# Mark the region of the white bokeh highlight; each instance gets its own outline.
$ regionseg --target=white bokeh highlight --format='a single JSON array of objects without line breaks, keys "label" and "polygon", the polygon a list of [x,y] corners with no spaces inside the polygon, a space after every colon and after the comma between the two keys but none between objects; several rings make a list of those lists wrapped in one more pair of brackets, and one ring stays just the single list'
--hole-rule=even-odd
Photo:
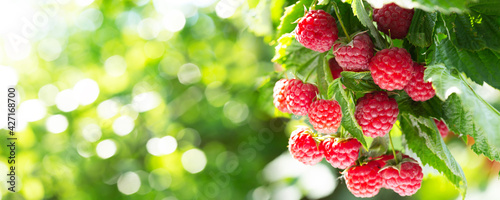
[{"label": "white bokeh highlight", "polygon": [[98,85],[97,82],[91,79],[84,79],[79,81],[78,81],[73,88],[73,90],[74,94],[80,105],[87,105],[92,103],[98,98],[100,90]]},{"label": "white bokeh highlight", "polygon": [[141,181],[139,176],[137,173],[133,172],[126,172],[119,177],[117,183],[118,190],[122,193],[126,195],[130,195],[136,193],[139,189],[141,185]]},{"label": "white bokeh highlight", "polygon": [[113,130],[117,135],[122,136],[128,135],[134,128],[135,124],[134,123],[134,119],[133,119],[129,116],[121,116],[114,120],[112,127],[113,129]]},{"label": "white bokeh highlight", "polygon": [[161,101],[161,97],[158,93],[153,91],[154,92],[148,92],[139,94],[133,97],[132,103],[132,107],[138,112],[145,112],[153,109],[160,105]]},{"label": "white bokeh highlight", "polygon": [[116,154],[117,148],[116,143],[113,141],[109,139],[107,139],[98,143],[98,144],[96,147],[96,152],[98,156],[104,159],[106,159],[111,157]]},{"label": "white bokeh highlight", "polygon": [[32,100],[27,100],[21,103],[19,106],[18,114],[24,121],[28,122],[32,122],[37,121],[43,118],[47,113],[46,107],[45,106],[43,102],[37,99],[30,99]]},{"label": "white bokeh highlight", "polygon": [[77,98],[72,89],[67,89],[58,93],[55,100],[56,105],[58,109],[64,112],[69,112],[74,110],[78,108],[79,104],[79,102],[77,99]]},{"label": "white bokeh highlight", "polygon": [[198,66],[194,64],[190,63],[188,63],[181,66],[178,72],[178,78],[179,82],[185,85],[196,83],[201,80],[201,72]]},{"label": "white bokeh highlight", "polygon": [[56,134],[63,132],[68,128],[68,123],[69,125],[67,118],[63,115],[57,114],[59,115],[53,115],[47,118],[46,121],[46,127],[49,132]]},{"label": "white bokeh highlight", "polygon": [[165,29],[172,32],[176,32],[182,30],[186,23],[186,20],[184,15],[181,11],[177,10],[169,10],[164,13],[164,14],[162,22]]},{"label": "white bokeh highlight", "polygon": [[138,32],[140,37],[144,39],[149,40],[153,39],[157,37],[161,30],[161,28],[160,30],[161,24],[154,19],[152,18],[146,18],[139,23],[138,28]]},{"label": "white bokeh highlight", "polygon": [[98,105],[97,109],[97,113],[100,118],[104,119],[108,119],[113,117],[117,114],[119,110],[119,106],[117,102],[113,100],[105,100]]},{"label": "white bokeh highlight", "polygon": [[112,56],[107,59],[106,60],[104,64],[104,68],[107,74],[112,77],[118,77],[122,75],[126,72],[127,66],[127,64],[125,60],[122,56],[118,55],[113,55],[115,56]]},{"label": "white bokeh highlight", "polygon": [[147,151],[151,154],[155,156],[159,156],[166,155],[173,153],[176,149],[178,144],[175,138],[171,136],[164,136],[166,137],[158,138],[156,137],[149,140],[146,145]]},{"label": "white bokeh highlight", "polygon": [[42,101],[43,101],[46,106],[50,106],[55,105],[55,100],[56,96],[59,92],[59,90],[55,85],[51,84],[47,84],[40,88],[38,94],[38,98]]},{"label": "white bokeh highlight", "polygon": [[195,174],[202,171],[205,167],[207,163],[207,159],[203,151],[202,151],[198,149],[191,149],[182,154],[181,161],[181,162],[184,169],[190,173]]}]

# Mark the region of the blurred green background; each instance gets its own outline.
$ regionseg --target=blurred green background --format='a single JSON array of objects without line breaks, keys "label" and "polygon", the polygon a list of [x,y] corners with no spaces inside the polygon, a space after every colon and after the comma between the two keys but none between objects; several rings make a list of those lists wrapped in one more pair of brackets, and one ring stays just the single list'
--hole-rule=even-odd
[{"label": "blurred green background", "polygon": [[[17,133],[18,137],[16,163],[19,193],[7,192],[6,176],[0,176],[2,199],[89,199],[152,199],[157,200],[212,199],[356,199],[346,188],[340,173],[324,161],[313,167],[305,166],[293,160],[287,150],[288,137],[296,125],[304,124],[303,119],[284,115],[275,110],[272,103],[272,88],[278,79],[272,62],[274,32],[285,7],[294,1],[276,0],[126,0],[120,1],[66,0],[0,2],[0,65],[0,95],[7,96],[7,86],[15,84],[19,94]],[[500,166],[472,153],[463,142],[455,136],[448,136],[449,147],[464,169],[469,185],[468,199],[492,199],[496,197],[494,189],[500,187],[497,176]],[[401,198],[393,192],[383,189],[374,199],[460,199],[459,194],[446,179],[429,168],[425,168],[426,175],[420,191],[412,197]],[[0,137],[0,174],[7,174],[7,130]],[[498,92],[491,87],[478,87],[479,93],[487,96],[487,102],[499,104]],[[0,120],[6,121],[6,98],[0,98]]]}]

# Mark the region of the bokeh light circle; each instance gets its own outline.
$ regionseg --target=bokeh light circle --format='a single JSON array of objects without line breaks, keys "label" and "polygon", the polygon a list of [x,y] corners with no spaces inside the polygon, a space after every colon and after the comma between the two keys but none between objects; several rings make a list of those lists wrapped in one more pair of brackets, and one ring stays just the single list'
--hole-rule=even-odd
[{"label": "bokeh light circle", "polygon": [[68,122],[67,118],[63,115],[57,114],[58,115],[53,115],[47,118],[46,123],[46,127],[48,131],[55,134],[60,133],[64,131],[68,128]]}]

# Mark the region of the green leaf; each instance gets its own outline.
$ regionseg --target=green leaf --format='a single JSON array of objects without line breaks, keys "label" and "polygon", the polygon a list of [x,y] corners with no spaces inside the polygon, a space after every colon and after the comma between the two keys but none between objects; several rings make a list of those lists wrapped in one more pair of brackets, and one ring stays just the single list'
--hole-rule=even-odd
[{"label": "green leaf", "polygon": [[411,25],[408,32],[408,38],[409,42],[416,46],[425,47],[432,45],[432,38],[435,24],[437,20],[437,13],[435,12],[430,13],[416,8]]},{"label": "green leaf", "polygon": [[500,1],[496,0],[481,0],[478,2],[469,4],[469,5],[470,10],[477,11],[475,12],[482,13],[488,15],[500,15]]},{"label": "green leaf", "polygon": [[[477,1],[478,0],[412,0],[416,3],[414,4],[416,8],[419,8],[428,12],[439,11],[445,13],[457,12],[458,13],[466,12],[467,10],[467,6],[469,3]],[[376,1],[378,0],[373,0]]]},{"label": "green leaf", "polygon": [[[366,29],[361,23],[357,17],[353,14],[353,11],[350,4],[338,2],[337,5],[340,11],[339,14],[340,15],[345,28],[346,28],[347,33],[352,35],[354,33],[358,32],[362,30],[366,30]],[[337,20],[337,26],[339,30],[339,37],[345,37],[345,34],[341,27],[340,22],[341,21]],[[335,17],[337,15],[333,14],[331,14]]]},{"label": "green leaf", "polygon": [[450,41],[459,49],[464,49],[476,51],[488,48],[495,51],[500,51],[500,16],[496,16],[486,15],[475,12],[471,12],[466,14],[461,14],[441,15],[445,23]]},{"label": "green leaf", "polygon": [[295,28],[297,24],[295,23],[300,17],[304,16],[305,11],[304,8],[309,6],[312,2],[312,0],[301,0],[296,3],[292,5],[285,8],[285,12],[281,18],[281,22],[277,29],[278,29],[277,34],[278,37],[282,37],[280,36],[287,33],[291,33]]},{"label": "green leaf", "polygon": [[320,56],[318,65],[316,66],[317,72],[317,86],[321,96],[324,98],[328,97],[328,93],[329,83],[328,76],[329,76],[331,80],[331,73],[329,68],[328,63],[326,60],[326,54],[328,53],[324,53],[320,55]]},{"label": "green leaf", "polygon": [[358,92],[370,92],[376,90],[380,90],[380,89],[374,82],[370,72],[369,71],[363,72],[358,72],[344,71],[342,72],[341,73],[341,80],[345,87],[351,90]]},{"label": "green leaf", "polygon": [[465,197],[467,186],[466,178],[460,166],[456,161],[448,149],[439,133],[437,128],[432,119],[423,117],[417,117],[405,113],[401,113],[400,118],[400,126],[408,146],[421,160],[423,165],[427,164],[445,175],[450,182],[459,190],[463,197]]},{"label": "green leaf", "polygon": [[368,150],[368,147],[366,142],[361,128],[357,122],[354,115],[355,109],[355,105],[354,98],[353,94],[344,90],[341,83],[339,79],[335,79],[329,87],[328,92],[328,96],[333,97],[337,101],[338,101],[342,109],[342,115],[343,113],[341,124],[350,134],[354,137]]},{"label": "green leaf", "polygon": [[322,61],[320,57],[321,53],[306,48],[298,42],[289,34],[285,34],[278,40],[278,44],[275,50],[275,56],[272,61],[282,65],[285,69],[289,70],[294,69],[297,73],[301,73],[307,71],[313,70],[313,68],[320,65]]},{"label": "green leaf", "polygon": [[476,125],[475,119],[470,107],[462,103],[462,101],[458,95],[454,93],[450,95],[445,103],[444,102],[443,108],[445,112],[444,119],[447,124],[450,124],[448,128],[454,132],[464,136],[467,135],[471,135],[475,139],[475,143],[471,146],[472,150],[478,154],[483,154],[489,158],[493,160],[500,160],[500,152],[498,148],[491,148],[492,144],[488,141],[488,137],[483,137],[487,134],[482,127]]},{"label": "green leaf", "polygon": [[430,64],[435,64],[442,63],[449,68],[455,67],[460,71],[465,73],[469,77],[478,84],[482,85],[483,81],[496,88],[500,88],[500,79],[496,78],[500,76],[500,70],[498,70],[500,65],[500,54],[488,49],[475,52],[471,51],[457,49],[449,40],[447,37],[438,44],[431,46],[429,56]]},{"label": "green leaf", "polygon": [[439,119],[442,117],[442,106],[443,102],[439,98],[435,97],[423,102],[421,101],[414,101],[410,98],[406,92],[402,91],[395,96],[396,101],[398,102],[398,106],[400,113],[408,113],[417,116],[429,117],[433,117]]},{"label": "green leaf", "polygon": [[484,155],[493,160],[500,160],[500,135],[496,133],[500,130],[500,113],[494,108],[477,95],[467,83],[464,77],[455,69],[449,70],[441,64],[427,66],[425,73],[425,79],[431,78],[436,91],[436,95],[441,99],[446,101],[443,105],[443,116],[449,127],[455,133],[472,136],[476,141],[472,148],[476,153]]},{"label": "green leaf", "polygon": [[386,43],[378,31],[373,24],[373,22],[369,16],[364,5],[362,0],[353,0],[352,4],[351,4],[354,15],[358,17],[359,21],[366,27],[370,30],[371,35],[375,38],[375,41],[374,45],[379,49],[383,49],[387,47]]}]

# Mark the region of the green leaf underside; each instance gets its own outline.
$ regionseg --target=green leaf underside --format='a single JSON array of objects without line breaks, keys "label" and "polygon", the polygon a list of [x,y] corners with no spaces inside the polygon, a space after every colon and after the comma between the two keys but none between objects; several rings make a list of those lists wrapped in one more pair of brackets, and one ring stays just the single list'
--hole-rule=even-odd
[{"label": "green leaf underside", "polygon": [[425,73],[425,79],[431,78],[436,91],[436,95],[442,100],[446,100],[443,105],[443,118],[453,132],[464,135],[470,135],[475,139],[475,144],[471,147],[477,154],[483,154],[490,159],[500,161],[500,136],[498,132],[500,129],[500,113],[475,93],[467,83],[464,77],[455,69],[448,70],[441,64],[427,66]]},{"label": "green leaf underside", "polygon": [[500,51],[500,16],[485,15],[473,11],[466,14],[461,14],[441,15],[445,23],[448,33],[448,35],[452,43],[459,49],[464,49],[477,51],[487,48],[496,51]]},{"label": "green leaf underside", "polygon": [[380,90],[380,89],[373,81],[373,79],[370,72],[369,71],[363,72],[358,72],[344,71],[342,72],[341,73],[341,80],[344,85],[345,86],[351,90],[358,92],[370,92],[376,90]]},{"label": "green leaf underside", "polygon": [[424,165],[427,164],[445,175],[450,182],[459,190],[463,197],[465,196],[467,185],[465,176],[460,166],[456,161],[448,149],[437,129],[437,128],[432,119],[423,117],[416,117],[410,114],[402,113],[400,119],[400,124],[401,128],[404,133],[405,140],[412,142],[407,142],[410,149],[418,155]]},{"label": "green leaf underside", "polygon": [[342,111],[343,116],[342,117],[341,125],[368,150],[368,147],[366,142],[361,128],[357,122],[354,115],[355,111],[355,104],[353,94],[343,89],[342,84],[339,79],[335,79],[329,87],[328,92],[328,96],[334,98],[340,104]]},{"label": "green leaf underside", "polygon": [[416,9],[413,18],[411,25],[409,29],[407,39],[408,37],[409,42],[416,46],[425,47],[432,45],[432,38],[435,24],[437,20],[437,13],[435,12],[431,13],[425,12],[419,9]]},{"label": "green leaf underside", "polygon": [[292,38],[291,44],[281,48],[285,48],[285,52],[281,55],[279,57],[273,58],[273,61],[283,65],[284,68],[288,70],[293,69],[298,73],[308,72],[314,68],[314,67],[318,66],[322,63],[321,58],[321,53],[306,48],[296,40]]},{"label": "green leaf underside", "polygon": [[496,88],[500,88],[500,71],[500,54],[488,49],[477,51],[459,50],[452,44],[448,38],[444,38],[439,44],[431,46],[429,58],[431,60],[430,65],[434,64],[441,63],[450,68],[454,67],[465,74],[475,82],[482,85],[483,81]]},{"label": "green leaf underside", "polygon": [[362,1],[363,0],[354,0],[351,5],[354,15],[358,17],[359,21],[366,27],[370,30],[371,35],[375,38],[375,42],[374,43],[375,47],[380,49],[384,49],[386,46],[385,42],[380,34],[373,24],[373,22],[366,11],[365,7]]},{"label": "green leaf underside", "polygon": [[412,0],[416,2],[415,6],[418,8],[422,9],[429,12],[436,11],[436,10],[444,13],[457,12],[459,12],[458,13],[467,11],[467,6],[469,3],[477,1],[478,0]]},{"label": "green leaf underside", "polygon": [[278,26],[277,31],[277,35],[278,37],[286,33],[291,33],[295,28],[297,24],[295,23],[297,19],[303,16],[305,12],[304,8],[309,6],[312,2],[312,0],[301,0],[296,3],[290,6],[285,8],[285,11],[281,19],[280,25]]}]

